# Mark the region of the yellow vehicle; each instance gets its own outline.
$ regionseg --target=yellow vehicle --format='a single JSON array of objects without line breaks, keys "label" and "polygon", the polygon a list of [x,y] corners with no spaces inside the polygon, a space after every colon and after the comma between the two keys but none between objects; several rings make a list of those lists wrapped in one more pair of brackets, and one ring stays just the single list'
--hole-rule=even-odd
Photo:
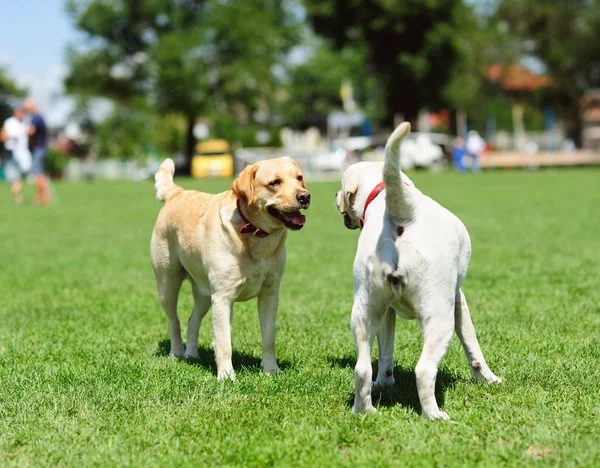
[{"label": "yellow vehicle", "polygon": [[227,141],[222,139],[212,139],[197,143],[195,156],[192,158],[191,171],[192,176],[196,178],[215,177],[230,177],[234,175],[234,159],[229,145]]}]

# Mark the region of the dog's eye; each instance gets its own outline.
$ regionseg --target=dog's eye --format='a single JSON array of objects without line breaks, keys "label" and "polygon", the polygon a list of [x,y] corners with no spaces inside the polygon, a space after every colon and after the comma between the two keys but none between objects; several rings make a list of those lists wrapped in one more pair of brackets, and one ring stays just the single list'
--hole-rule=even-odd
[{"label": "dog's eye", "polygon": [[303,176],[302,175],[298,175],[297,178],[298,181],[302,181],[303,180]]},{"label": "dog's eye", "polygon": [[271,186],[277,186],[281,184],[281,180],[280,179],[276,179],[272,181],[268,184]]}]

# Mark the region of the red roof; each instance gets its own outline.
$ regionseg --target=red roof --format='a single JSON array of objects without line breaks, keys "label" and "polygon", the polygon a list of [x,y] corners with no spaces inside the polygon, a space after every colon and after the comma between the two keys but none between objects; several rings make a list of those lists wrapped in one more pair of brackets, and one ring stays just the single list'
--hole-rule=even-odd
[{"label": "red roof", "polygon": [[494,64],[487,67],[484,72],[484,76],[489,80],[493,82],[499,82],[503,89],[510,91],[533,91],[537,89],[549,86],[551,83],[551,78],[544,75],[537,75],[518,64],[512,64],[507,67],[504,67],[498,64]]}]

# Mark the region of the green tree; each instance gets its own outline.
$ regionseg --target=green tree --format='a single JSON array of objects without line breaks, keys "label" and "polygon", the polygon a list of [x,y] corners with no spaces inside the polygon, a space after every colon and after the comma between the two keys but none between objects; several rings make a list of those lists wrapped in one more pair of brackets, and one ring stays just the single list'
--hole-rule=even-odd
[{"label": "green tree", "polygon": [[408,118],[414,118],[422,106],[436,110],[449,104],[445,88],[451,79],[462,50],[456,38],[464,32],[465,19],[474,13],[460,0],[405,0],[401,1],[379,0],[303,0],[310,20],[316,32],[330,39],[338,49],[359,44],[365,46],[368,71],[375,76],[380,88],[385,95],[385,117],[389,123],[394,114],[400,112]]},{"label": "green tree", "polygon": [[193,127],[198,116],[232,113],[242,124],[252,121],[261,105],[268,108],[276,79],[273,67],[280,62],[296,39],[296,19],[286,0],[246,0],[240,1],[198,0],[70,0],[67,7],[78,29],[87,33],[91,41],[83,48],[71,47],[69,57],[71,71],[65,82],[69,92],[109,97],[123,104],[130,104],[137,98],[144,98],[160,113],[172,112],[182,114],[187,121],[186,154],[191,158],[194,146]]},{"label": "green tree", "polygon": [[10,98],[20,97],[25,94],[25,90],[18,86],[12,78],[10,78],[4,67],[0,67],[0,124],[12,114],[12,107],[9,102]]},{"label": "green tree", "polygon": [[280,113],[286,125],[303,129],[312,126],[325,130],[327,115],[334,109],[342,109],[340,90],[342,83],[347,80],[351,82],[353,87],[353,96],[361,110],[372,117],[381,117],[381,97],[375,80],[365,65],[365,48],[347,46],[338,52],[325,41],[311,36],[304,45],[305,60],[290,67],[287,75],[285,91],[280,103]]},{"label": "green tree", "polygon": [[600,0],[560,0],[552,1],[518,0],[504,0],[500,3],[497,13],[498,18],[507,22],[511,32],[520,39],[520,48],[523,55],[534,56],[541,60],[552,79],[552,91],[548,98],[566,120],[568,135],[576,141],[580,142],[581,122],[579,103],[584,92],[590,89],[600,87],[600,54],[597,47],[600,42]]}]

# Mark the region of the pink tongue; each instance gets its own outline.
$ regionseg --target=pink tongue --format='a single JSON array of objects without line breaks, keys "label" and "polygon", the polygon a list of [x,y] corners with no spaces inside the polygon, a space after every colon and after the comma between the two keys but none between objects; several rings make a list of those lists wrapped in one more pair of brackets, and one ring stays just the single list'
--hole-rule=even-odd
[{"label": "pink tongue", "polygon": [[290,213],[283,213],[283,215],[287,220],[292,222],[295,224],[300,225],[304,225],[306,221],[306,217],[298,211]]}]

